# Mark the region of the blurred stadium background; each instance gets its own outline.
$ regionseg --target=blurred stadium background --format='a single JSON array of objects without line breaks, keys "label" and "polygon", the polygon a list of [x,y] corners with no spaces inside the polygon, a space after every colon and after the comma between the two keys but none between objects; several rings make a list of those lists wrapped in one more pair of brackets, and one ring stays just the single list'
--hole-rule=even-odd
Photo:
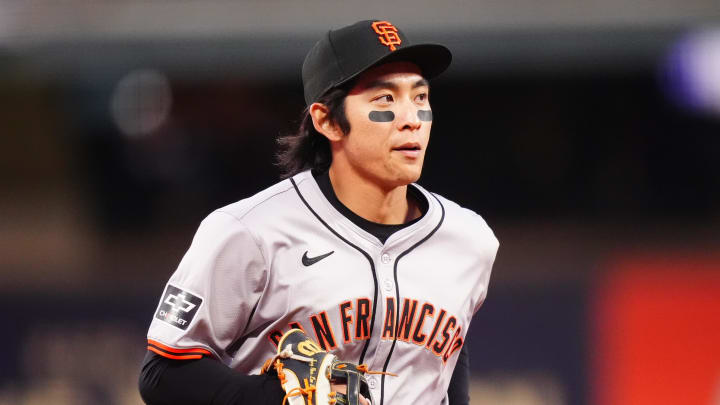
[{"label": "blurred stadium background", "polygon": [[272,163],[276,136],[293,131],[304,105],[299,71],[305,52],[326,29],[367,18],[387,18],[417,39],[446,43],[456,55],[450,70],[433,84],[434,129],[422,184],[480,212],[502,241],[487,301],[474,320],[468,340],[472,362],[474,404],[555,405],[720,404],[720,51],[720,4],[715,0],[563,0],[496,2],[370,1],[345,4],[329,0],[295,1],[0,0],[0,305],[6,309],[0,339],[5,354],[0,362],[0,404],[140,404],[135,384],[144,348],[144,334],[165,281],[183,255],[200,220],[213,209],[249,195],[276,181],[278,173]]}]

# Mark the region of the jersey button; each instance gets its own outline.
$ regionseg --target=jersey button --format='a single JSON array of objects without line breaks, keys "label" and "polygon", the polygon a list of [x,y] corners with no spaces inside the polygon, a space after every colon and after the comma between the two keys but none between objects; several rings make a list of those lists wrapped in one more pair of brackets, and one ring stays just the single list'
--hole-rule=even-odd
[{"label": "jersey button", "polygon": [[372,376],[368,378],[368,385],[371,389],[375,389],[377,385],[377,382],[375,377]]},{"label": "jersey button", "polygon": [[394,284],[392,280],[388,278],[387,277],[384,281],[384,289],[388,292],[392,292]]},{"label": "jersey button", "polygon": [[381,260],[383,264],[387,264],[390,263],[390,256],[386,253],[381,256]]}]

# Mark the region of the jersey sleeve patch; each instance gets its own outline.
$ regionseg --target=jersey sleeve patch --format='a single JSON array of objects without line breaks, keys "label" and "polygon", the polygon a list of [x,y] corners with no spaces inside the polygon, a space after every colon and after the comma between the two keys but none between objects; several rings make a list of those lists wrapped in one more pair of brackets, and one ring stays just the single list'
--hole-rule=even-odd
[{"label": "jersey sleeve patch", "polygon": [[185,360],[200,359],[200,358],[212,355],[210,351],[202,348],[195,348],[179,349],[170,347],[151,339],[148,339],[148,345],[146,349],[164,357],[176,360]]},{"label": "jersey sleeve patch", "polygon": [[192,321],[203,301],[203,298],[168,284],[155,316],[158,319],[182,330],[186,330]]}]

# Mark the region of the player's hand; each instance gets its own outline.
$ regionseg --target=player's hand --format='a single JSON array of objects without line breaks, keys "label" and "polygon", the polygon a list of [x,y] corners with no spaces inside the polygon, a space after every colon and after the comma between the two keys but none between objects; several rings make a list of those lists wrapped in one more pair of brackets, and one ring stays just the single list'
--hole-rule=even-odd
[{"label": "player's hand", "polygon": [[[339,384],[331,383],[331,390],[340,393],[344,395],[347,393],[347,385],[345,384]],[[370,401],[365,398],[362,394],[359,394],[359,405],[371,405]]]}]

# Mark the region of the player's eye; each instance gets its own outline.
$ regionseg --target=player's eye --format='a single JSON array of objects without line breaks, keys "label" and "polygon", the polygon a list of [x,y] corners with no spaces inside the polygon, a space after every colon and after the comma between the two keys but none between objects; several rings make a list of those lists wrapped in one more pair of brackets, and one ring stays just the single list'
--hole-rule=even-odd
[{"label": "player's eye", "polygon": [[378,101],[384,103],[390,103],[394,101],[394,99],[392,95],[388,94],[386,94],[373,99],[373,101]]},{"label": "player's eye", "polygon": [[421,93],[417,95],[416,94],[415,101],[418,102],[423,102],[427,101],[428,97],[428,94],[426,93]]}]

